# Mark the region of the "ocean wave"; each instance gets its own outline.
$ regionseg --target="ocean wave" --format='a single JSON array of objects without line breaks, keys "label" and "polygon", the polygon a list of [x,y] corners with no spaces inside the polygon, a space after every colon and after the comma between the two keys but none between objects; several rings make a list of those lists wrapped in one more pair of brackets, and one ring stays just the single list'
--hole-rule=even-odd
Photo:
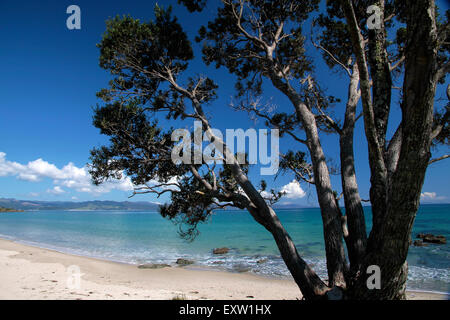
[{"label": "ocean wave", "polygon": [[[232,256],[208,257],[203,260],[197,261],[197,264],[232,272],[250,272],[264,276],[288,279],[292,277],[280,256],[270,256],[258,255],[256,256]],[[448,293],[450,288],[450,269],[433,268],[410,265],[409,268],[407,284],[408,289],[421,290],[426,290],[432,292],[441,292]],[[306,261],[322,279],[327,279],[327,275],[326,260],[322,258],[307,258]]]},{"label": "ocean wave", "polygon": [[438,280],[450,284],[450,269],[441,269],[425,267],[415,266],[409,266],[408,279],[412,281],[425,280]]}]

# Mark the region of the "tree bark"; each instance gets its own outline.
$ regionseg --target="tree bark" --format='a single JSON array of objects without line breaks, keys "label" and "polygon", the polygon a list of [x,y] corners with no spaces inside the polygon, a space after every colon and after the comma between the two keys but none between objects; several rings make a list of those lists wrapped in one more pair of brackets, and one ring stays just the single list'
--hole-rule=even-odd
[{"label": "tree bark", "polygon": [[346,219],[348,227],[348,235],[346,238],[351,274],[356,273],[359,268],[365,253],[367,238],[365,220],[355,172],[353,142],[356,117],[356,108],[360,97],[360,93],[358,89],[359,79],[359,73],[357,64],[354,64],[349,89],[343,128],[340,137],[341,178],[344,198]]},{"label": "tree bark", "polygon": [[309,150],[313,167],[314,179],[316,191],[322,217],[325,246],[327,266],[329,279],[328,279],[330,287],[338,286],[346,289],[346,279],[347,263],[345,255],[345,250],[343,242],[343,234],[341,222],[341,213],[332,188],[329,172],[324,152],[320,142],[315,116],[301,100],[297,92],[288,84],[284,82],[274,73],[271,73],[271,80],[275,87],[285,94],[291,101],[296,111],[297,117],[303,126],[307,137],[307,146]]},{"label": "tree bark", "polygon": [[355,13],[352,1],[348,0],[340,0],[345,14],[352,44],[354,53],[356,57],[360,75],[360,83],[363,108],[365,132],[368,144],[369,158],[369,164],[371,172],[371,180],[370,197],[372,206],[373,224],[371,233],[378,233],[381,226],[386,209],[387,189],[387,174],[386,165],[384,159],[384,145],[380,144],[376,122],[380,121],[375,119],[375,115],[372,98],[371,87],[371,81],[366,57],[365,46],[365,41],[361,33]]},{"label": "tree bark", "polygon": [[437,53],[437,39],[435,9],[434,0],[419,0],[409,3],[407,10],[407,40],[404,83],[404,100],[402,104],[401,148],[397,164],[388,193],[386,213],[380,228],[376,233],[372,232],[369,238],[369,252],[365,260],[365,268],[369,265],[378,265],[381,270],[381,290],[366,290],[365,285],[365,276],[358,284],[355,296],[359,298],[376,299],[397,299],[402,298],[406,279],[405,263],[409,247],[412,227],[419,205],[421,191],[430,156],[430,150],[433,116],[433,110],[436,87]]},{"label": "tree bark", "polygon": [[[287,232],[282,225],[272,208],[268,207],[270,218],[264,218],[264,225],[274,238],[283,260],[301,291],[304,298],[310,300],[315,300],[324,299],[326,292],[330,290],[326,285],[299,255],[297,250],[292,240]],[[257,220],[268,215],[264,213],[265,209],[260,210],[251,206],[246,209],[250,212],[250,214]]]},{"label": "tree bark", "polygon": [[380,8],[380,19],[382,23],[379,28],[369,30],[368,55],[368,60],[372,77],[373,108],[374,114],[375,126],[380,147],[384,150],[385,148],[387,125],[390,111],[392,82],[389,62],[386,44],[386,31],[384,25],[384,18],[385,0],[380,0],[374,3],[376,5]]},{"label": "tree bark", "polygon": [[[345,276],[346,266],[345,252],[343,244],[343,234],[341,226],[341,214],[332,189],[329,173],[322,147],[321,146],[313,113],[303,117],[308,141],[308,147],[310,151],[314,174],[314,178],[317,195],[322,215],[324,238],[325,236],[325,244],[329,282],[330,287],[338,286],[346,288]],[[306,109],[306,105],[302,105],[299,109]]]}]

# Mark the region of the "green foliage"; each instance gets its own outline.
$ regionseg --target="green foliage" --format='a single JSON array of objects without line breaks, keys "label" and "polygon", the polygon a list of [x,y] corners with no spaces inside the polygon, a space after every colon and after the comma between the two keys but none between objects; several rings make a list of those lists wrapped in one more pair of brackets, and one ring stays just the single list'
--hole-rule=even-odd
[{"label": "green foliage", "polygon": [[184,239],[193,240],[198,234],[197,227],[198,223],[207,221],[213,208],[214,198],[198,180],[192,177],[183,177],[179,182],[180,187],[178,192],[171,192],[171,200],[169,204],[165,204],[160,207],[160,212],[162,216],[176,222],[179,226],[179,233]]},{"label": "green foliage", "polygon": [[[439,40],[440,41],[440,45],[438,53],[438,62],[440,66],[450,63],[450,10],[447,10],[443,18],[437,10],[437,24],[438,28],[442,30],[446,30],[447,33],[441,32],[441,36]],[[443,75],[439,80],[439,84],[445,84],[446,77],[448,72],[443,74]],[[447,36],[442,36],[445,35]]]},{"label": "green foliage", "polygon": [[[268,77],[273,67],[269,61],[264,47],[257,41],[245,40],[239,27],[235,22],[236,16],[240,12],[239,1],[226,2],[223,7],[218,9],[217,16],[214,20],[208,23],[207,27],[202,27],[196,40],[199,42],[203,41],[203,59],[207,65],[214,63],[217,68],[224,66],[233,74],[237,76],[238,80],[236,84],[237,94],[242,95],[249,90],[259,94],[262,89],[262,76]],[[302,78],[306,72],[311,70],[311,62],[305,55],[304,43],[305,39],[302,33],[301,23],[307,19],[309,13],[317,9],[318,1],[305,1],[301,2],[288,0],[245,1],[242,9],[241,26],[252,36],[257,38],[261,35],[263,42],[272,43],[275,39],[279,23],[283,22],[286,26],[290,35],[279,39],[274,54],[279,65],[290,65],[290,75],[295,78]]]},{"label": "green foliage", "polygon": [[171,8],[164,10],[155,6],[155,21],[143,22],[128,16],[116,17],[107,22],[107,28],[99,45],[100,51],[100,67],[110,71],[114,78],[110,82],[110,88],[101,90],[97,96],[106,101],[110,101],[120,92],[126,91],[139,97],[142,103],[152,100],[159,106],[158,102],[164,101],[170,94],[172,103],[180,105],[179,97],[173,92],[158,90],[162,79],[154,76],[155,72],[165,74],[165,68],[169,67],[179,72],[186,70],[189,60],[193,59],[193,51],[185,33],[175,18],[171,16]]},{"label": "green foliage", "polygon": [[441,131],[433,141],[433,146],[435,147],[439,145],[445,145],[449,146],[450,144],[449,138],[450,136],[450,125],[449,121],[450,115],[450,101],[445,108],[445,112],[443,111],[436,111],[434,115],[434,121],[435,127],[440,126],[442,127]]},{"label": "green foliage", "polygon": [[[320,30],[316,37],[320,44],[331,53],[336,59],[345,64],[350,64],[355,61],[350,36],[347,29],[347,25],[344,14],[339,1],[332,1],[328,0],[327,3],[326,13],[321,13],[314,22],[314,26],[318,27]],[[384,18],[388,18],[395,13],[395,19],[389,19],[386,23],[386,29],[397,28],[397,36],[392,42],[397,47],[392,49],[392,53],[396,52],[397,59],[403,54],[405,29],[401,26],[405,21],[405,8],[406,2],[402,1],[386,0],[385,5]],[[372,5],[377,5],[377,1],[365,0],[354,1],[354,8],[356,17],[361,28],[362,35],[367,38],[372,31],[367,28],[367,20],[370,15],[367,14],[367,8]],[[325,52],[321,52],[325,61],[330,68],[337,66],[337,62],[333,59]],[[352,61],[348,60],[352,57]]]},{"label": "green foliage", "polygon": [[[216,98],[217,85],[210,78],[188,77],[186,86],[181,89],[176,82],[178,76],[188,67],[188,63],[194,56],[186,35],[175,18],[171,18],[171,9],[164,10],[156,6],[155,11],[155,21],[144,22],[128,17],[117,17],[107,22],[107,29],[100,44],[100,66],[109,71],[113,77],[108,88],[102,89],[98,94],[107,104],[94,110],[93,124],[105,135],[109,137],[109,145],[95,148],[91,151],[91,160],[90,173],[95,184],[100,184],[109,179],[120,179],[125,173],[136,187],[135,194],[146,193],[155,193],[159,196],[169,191],[171,195],[170,203],[160,206],[160,214],[180,225],[180,233],[184,238],[192,240],[198,233],[196,228],[199,223],[204,222],[215,208],[232,205],[243,208],[247,199],[238,193],[238,187],[228,166],[224,166],[213,179],[213,172],[206,165],[173,164],[171,154],[174,144],[171,139],[172,127],[165,132],[152,117],[157,112],[165,112],[168,119],[192,117],[185,102],[188,98],[202,104],[207,103]],[[214,191],[205,187],[205,182],[215,186]],[[244,173],[248,170],[244,165]]]},{"label": "green foliage", "polygon": [[199,12],[203,10],[206,5],[207,0],[177,0],[179,1],[177,2],[182,4],[191,12],[199,11]]},{"label": "green foliage", "polygon": [[168,181],[171,177],[184,174],[186,170],[183,166],[177,166],[170,160],[170,151],[174,145],[171,139],[171,130],[165,133],[157,125],[156,121],[150,122],[143,109],[135,103],[124,105],[117,102],[96,109],[93,121],[94,126],[100,129],[101,133],[110,137],[110,145],[91,150],[91,165],[90,172],[95,184],[99,184],[108,179],[115,178],[121,178],[123,170],[136,186],[157,178],[163,181]]},{"label": "green foliage", "polygon": [[[348,63],[348,58],[352,56],[353,51],[350,37],[347,29],[347,25],[342,11],[340,7],[339,1],[327,1],[327,14],[320,14],[313,24],[313,26],[319,26],[323,30],[317,37],[318,41],[324,48],[330,52],[340,61],[344,63]],[[325,61],[330,68],[336,67],[336,61],[323,51],[322,55]]]},{"label": "green foliage", "polygon": [[312,175],[312,170],[311,166],[307,161],[307,156],[304,152],[300,151],[294,152],[290,150],[283,156],[280,162],[280,173],[289,171],[294,172],[297,181],[301,181],[307,179],[311,179]]}]

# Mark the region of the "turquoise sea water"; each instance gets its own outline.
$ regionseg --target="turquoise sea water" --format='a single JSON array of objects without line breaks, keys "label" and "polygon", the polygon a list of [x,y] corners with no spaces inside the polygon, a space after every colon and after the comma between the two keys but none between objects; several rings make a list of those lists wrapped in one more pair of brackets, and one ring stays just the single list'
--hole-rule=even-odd
[{"label": "turquoise sea water", "polygon": [[[158,213],[138,212],[96,212],[42,211],[19,213],[0,213],[0,237],[24,243],[75,254],[134,264],[149,263],[165,263],[174,264],[177,258],[195,259],[196,265],[212,267],[237,272],[248,271],[263,275],[279,277],[289,277],[289,273],[282,260],[271,236],[265,229],[255,222],[249,214],[244,211],[234,211],[229,210],[218,212],[212,216],[209,222],[200,226],[200,235],[192,242],[183,241],[177,234],[178,227],[161,217]],[[322,277],[326,278],[322,225],[319,209],[313,208],[277,210],[280,219],[291,236],[301,254]],[[430,245],[426,247],[411,247],[408,255],[409,269],[408,288],[444,292],[450,292],[450,243],[443,245]],[[441,234],[450,239],[450,205],[421,205],[414,226],[413,237],[420,232]],[[218,247],[228,247],[232,249],[228,255],[212,255],[212,249]],[[365,208],[369,228],[371,216],[370,208]],[[263,263],[256,262],[264,259]]]}]

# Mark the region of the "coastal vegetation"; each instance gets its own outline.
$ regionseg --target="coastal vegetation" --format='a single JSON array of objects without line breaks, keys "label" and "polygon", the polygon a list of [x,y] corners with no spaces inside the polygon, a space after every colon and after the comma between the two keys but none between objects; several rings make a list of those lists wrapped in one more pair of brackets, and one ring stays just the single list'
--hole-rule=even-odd
[{"label": "coastal vegetation", "polygon": [[0,207],[0,212],[23,212],[23,210],[14,209],[8,208]]},{"label": "coastal vegetation", "polygon": [[[404,1],[326,1],[326,10],[319,11],[319,0],[304,1],[280,0],[267,1],[223,0],[215,16],[200,29],[196,40],[203,44],[202,59],[206,64],[227,70],[236,80],[233,107],[265,122],[268,128],[279,128],[281,136],[289,136],[296,141],[292,151],[282,156],[281,171],[291,173],[297,180],[315,187],[322,218],[328,279],[322,279],[304,259],[280,221],[273,206],[283,195],[273,190],[266,191],[266,181],[253,181],[248,177],[250,168],[231,155],[232,161],[224,165],[176,163],[171,161],[171,151],[175,145],[171,138],[171,131],[158,126],[158,116],[189,125],[189,121],[198,120],[212,142],[231,156],[225,142],[212,131],[212,121],[218,121],[213,110],[207,109],[217,97],[218,83],[204,75],[192,74],[188,67],[194,58],[194,52],[187,35],[169,9],[155,8],[155,20],[146,23],[128,16],[110,19],[100,44],[100,66],[109,71],[112,77],[109,87],[97,93],[105,102],[95,110],[94,125],[110,138],[110,144],[92,150],[91,174],[96,185],[127,173],[136,187],[134,194],[170,194],[170,202],[160,207],[161,215],[180,224],[180,234],[190,239],[196,237],[198,224],[207,220],[215,209],[229,207],[244,209],[271,234],[289,271],[306,299],[404,299],[408,269],[406,259],[410,244],[412,228],[420,202],[421,191],[428,166],[449,156],[431,157],[440,144],[448,144],[449,104],[444,105],[436,99],[437,86],[443,85],[450,69],[449,44],[449,12],[442,14],[432,0]],[[354,161],[354,129],[359,118],[364,124],[370,170],[370,201],[373,219],[371,232],[367,232]],[[307,36],[303,26],[313,17],[310,40],[331,70],[341,72],[347,77],[348,95],[341,100],[327,93],[324,87],[330,78],[319,77],[315,69],[319,62],[306,54]],[[331,167],[320,139],[325,133],[339,136],[339,167]],[[277,91],[290,103],[291,112],[276,113],[265,104],[267,87]],[[191,11],[201,11],[208,3],[203,0],[179,0]],[[375,3],[380,24],[374,28],[369,27],[367,8]],[[367,285],[371,275],[367,270],[381,270],[380,286],[374,289]],[[387,125],[395,108],[401,113],[401,119],[390,136]],[[340,187],[333,186],[330,175],[335,170],[341,175]],[[345,212],[338,206],[341,197],[344,201]],[[335,116],[341,110],[343,121]],[[362,113],[356,112],[361,101]]]}]

